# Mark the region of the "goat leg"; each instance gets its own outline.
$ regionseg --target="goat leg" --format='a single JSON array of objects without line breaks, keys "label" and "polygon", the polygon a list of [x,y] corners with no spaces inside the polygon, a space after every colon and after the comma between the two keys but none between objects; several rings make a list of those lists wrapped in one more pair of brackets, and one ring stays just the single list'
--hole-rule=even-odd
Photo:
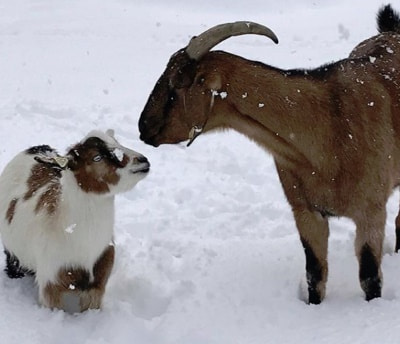
[{"label": "goat leg", "polygon": [[319,213],[305,209],[294,209],[293,211],[302,244],[305,252],[306,264],[306,272],[309,296],[308,301],[311,304],[319,304],[324,299],[325,295],[328,272],[328,265],[327,260],[329,231],[328,220]]},{"label": "goat leg", "polygon": [[361,287],[365,293],[365,298],[368,301],[381,296],[382,282],[381,264],[382,256],[382,251],[384,236],[384,229],[386,217],[386,212],[383,208],[379,213],[367,216],[363,216],[363,221],[356,221],[356,234],[355,247],[356,253],[359,263],[359,278]]}]

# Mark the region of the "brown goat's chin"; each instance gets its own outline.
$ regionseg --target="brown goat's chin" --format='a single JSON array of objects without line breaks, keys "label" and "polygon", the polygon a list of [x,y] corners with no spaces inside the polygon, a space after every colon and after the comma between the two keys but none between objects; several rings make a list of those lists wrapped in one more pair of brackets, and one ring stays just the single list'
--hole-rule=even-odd
[{"label": "brown goat's chin", "polygon": [[140,140],[141,140],[145,143],[152,146],[157,147],[161,144],[157,142],[156,141],[154,136],[152,137],[145,137],[145,135],[141,134],[140,136]]},{"label": "brown goat's chin", "polygon": [[152,137],[147,137],[145,138],[141,136],[140,139],[145,143],[157,148],[158,147],[161,145],[166,144],[177,144],[188,140],[187,138],[179,139],[160,138],[156,136]]}]

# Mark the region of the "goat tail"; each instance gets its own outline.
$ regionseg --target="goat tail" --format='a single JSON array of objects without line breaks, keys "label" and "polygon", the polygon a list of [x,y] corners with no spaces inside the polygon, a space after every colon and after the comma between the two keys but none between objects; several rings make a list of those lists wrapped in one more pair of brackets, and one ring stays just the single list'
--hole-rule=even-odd
[{"label": "goat tail", "polygon": [[390,4],[383,6],[379,11],[377,15],[377,25],[379,33],[390,32],[400,33],[400,17],[399,13],[394,10]]}]

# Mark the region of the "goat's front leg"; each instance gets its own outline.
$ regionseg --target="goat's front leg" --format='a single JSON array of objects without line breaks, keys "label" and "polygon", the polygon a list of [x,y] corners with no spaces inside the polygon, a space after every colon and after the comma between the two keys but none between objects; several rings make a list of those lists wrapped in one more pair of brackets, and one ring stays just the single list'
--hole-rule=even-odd
[{"label": "goat's front leg", "polygon": [[381,267],[383,240],[384,242],[384,229],[386,217],[386,212],[383,208],[379,213],[370,213],[359,220],[355,220],[357,228],[356,233],[355,247],[356,253],[359,263],[359,278],[361,287],[365,293],[366,300],[368,301],[377,297],[381,297],[382,279]]},{"label": "goat's front leg", "polygon": [[88,309],[96,309],[100,308],[102,303],[102,299],[104,295],[106,286],[113,267],[114,262],[115,250],[113,245],[109,245],[98,259],[93,268],[93,276],[94,278],[86,290],[82,290],[79,292],[80,300],[80,312]]},{"label": "goat's front leg", "polygon": [[308,302],[312,304],[319,304],[324,299],[325,295],[328,270],[327,254],[328,250],[328,243],[329,231],[328,220],[319,213],[307,210],[308,209],[294,209],[293,211],[300,237],[305,252],[306,264],[306,272],[308,288]]},{"label": "goat's front leg", "polygon": [[105,289],[113,266],[115,250],[113,245],[109,245],[103,252],[96,262],[93,268],[93,281],[90,281],[90,272],[80,267],[62,268],[58,273],[56,281],[46,283],[43,287],[39,286],[41,303],[48,307],[62,309],[70,313],[82,312],[88,309],[96,309],[100,308]]}]

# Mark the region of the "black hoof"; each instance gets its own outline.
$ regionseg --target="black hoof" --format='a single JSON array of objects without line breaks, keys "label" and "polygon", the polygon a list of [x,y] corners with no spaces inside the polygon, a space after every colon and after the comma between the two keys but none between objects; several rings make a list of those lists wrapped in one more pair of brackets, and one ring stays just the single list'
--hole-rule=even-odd
[{"label": "black hoof", "polygon": [[365,297],[366,301],[369,301],[373,299],[381,297],[381,281],[379,277],[374,277],[376,278],[371,278],[363,281],[362,283],[363,289],[365,292]]}]

